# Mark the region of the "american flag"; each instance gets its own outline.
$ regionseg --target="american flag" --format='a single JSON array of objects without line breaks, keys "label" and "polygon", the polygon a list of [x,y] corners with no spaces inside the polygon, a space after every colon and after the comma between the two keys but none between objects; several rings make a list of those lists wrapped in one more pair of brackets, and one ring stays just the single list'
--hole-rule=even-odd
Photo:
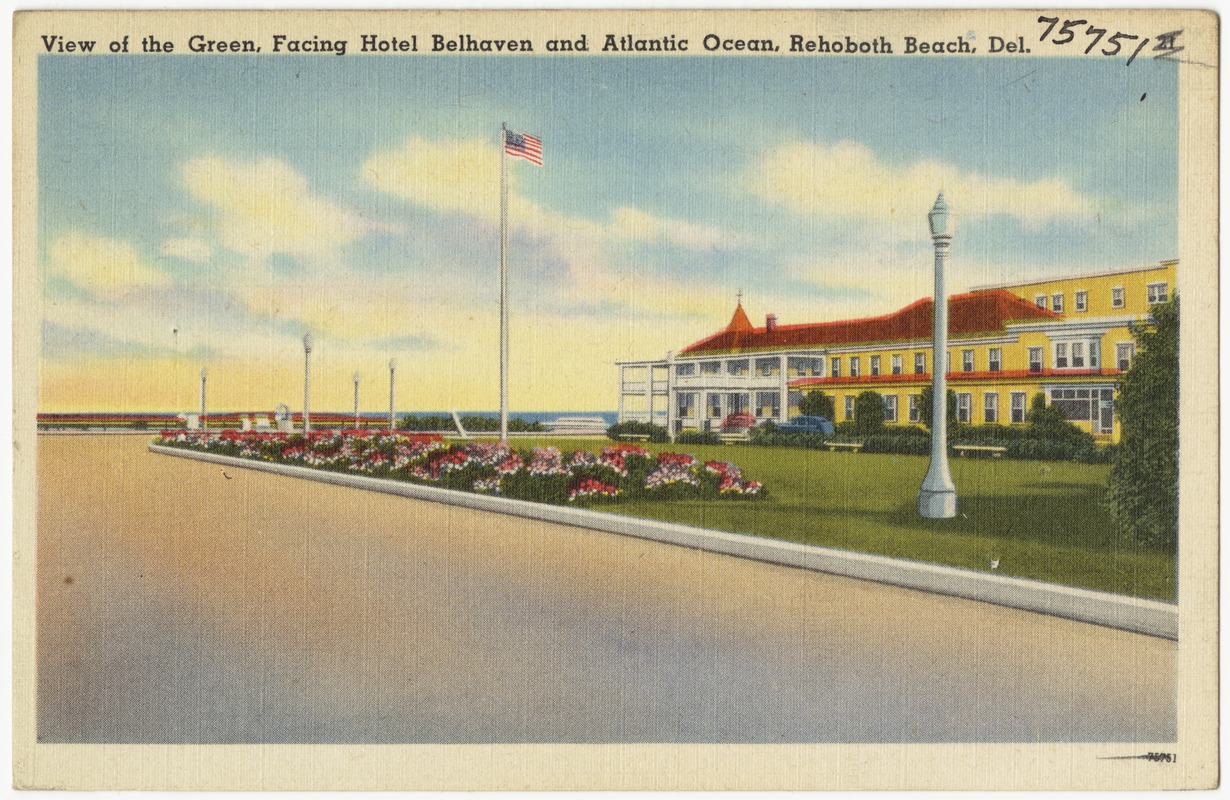
[{"label": "american flag", "polygon": [[507,129],[505,133],[505,151],[508,155],[526,159],[538,166],[543,166],[542,149],[542,141],[537,137],[527,134],[519,134]]}]

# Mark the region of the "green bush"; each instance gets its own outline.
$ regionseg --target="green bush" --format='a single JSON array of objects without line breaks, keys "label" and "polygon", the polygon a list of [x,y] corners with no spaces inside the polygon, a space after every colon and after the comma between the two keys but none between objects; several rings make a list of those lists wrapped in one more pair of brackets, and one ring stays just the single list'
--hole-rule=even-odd
[{"label": "green bush", "polygon": [[828,440],[823,434],[811,432],[783,432],[775,430],[770,431],[755,429],[751,432],[750,443],[754,445],[777,447],[794,447],[810,449],[822,449]]},{"label": "green bush", "polygon": [[895,432],[887,432],[867,437],[863,441],[863,447],[861,452],[870,453],[915,455],[927,455],[930,451],[930,438]]},{"label": "green bush", "polygon": [[858,434],[866,436],[876,435],[884,429],[884,401],[882,396],[874,391],[867,390],[860,393],[854,400],[855,426]]},{"label": "green bush", "polygon": [[856,424],[853,420],[834,423],[834,437],[839,437],[845,439],[858,436],[858,430]]},{"label": "green bush", "polygon": [[[932,422],[932,410],[933,388],[930,384],[922,389],[919,401],[919,421],[930,430]],[[946,393],[946,416],[947,426],[950,430],[957,423],[956,416],[956,408],[957,404],[956,393],[949,388]]]},{"label": "green bush", "polygon": [[805,394],[800,403],[800,414],[807,416],[821,416],[831,421],[835,421],[835,404],[833,398],[818,390],[813,390]]},{"label": "green bush", "polygon": [[1177,547],[1178,473],[1178,452],[1179,334],[1180,302],[1177,296],[1166,303],[1152,306],[1153,326],[1134,325],[1132,330],[1137,352],[1129,370],[1120,378],[1116,412],[1122,422],[1122,436],[1110,474],[1107,497],[1112,517],[1126,539],[1173,553]]},{"label": "green bush", "polygon": [[660,443],[670,441],[666,428],[649,422],[633,421],[626,421],[610,426],[607,430],[607,436],[615,441],[625,441],[628,436],[648,436],[648,442]]}]

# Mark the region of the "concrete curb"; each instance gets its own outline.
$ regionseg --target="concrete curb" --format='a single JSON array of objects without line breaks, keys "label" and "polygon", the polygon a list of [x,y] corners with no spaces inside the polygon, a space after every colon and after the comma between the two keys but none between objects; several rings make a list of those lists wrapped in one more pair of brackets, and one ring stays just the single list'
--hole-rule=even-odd
[{"label": "concrete curb", "polygon": [[1178,640],[1178,607],[1173,604],[958,568],[675,524],[586,509],[548,505],[356,475],[351,475],[150,444],[149,451],[338,485],[641,538],[765,562],[817,571],[1027,610],[1173,640]]}]

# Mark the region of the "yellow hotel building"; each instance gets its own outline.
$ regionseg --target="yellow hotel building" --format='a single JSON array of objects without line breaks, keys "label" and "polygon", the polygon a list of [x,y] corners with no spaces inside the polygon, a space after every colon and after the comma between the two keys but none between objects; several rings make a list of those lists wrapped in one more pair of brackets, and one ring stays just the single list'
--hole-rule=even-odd
[{"label": "yellow hotel building", "polygon": [[[918,424],[921,392],[932,380],[932,300],[927,298],[880,317],[780,326],[772,313],[756,328],[739,303],[727,327],[661,360],[619,362],[619,420],[653,421],[672,432],[717,428],[729,413],[752,413],[760,420],[784,421],[798,413],[803,393],[819,389],[835,399],[837,421],[852,420],[855,396],[870,389],[883,396],[886,424]],[[980,287],[949,298],[948,387],[956,394],[959,423],[1023,425],[1032,396],[1041,393],[1071,421],[1101,441],[1118,442],[1121,430],[1114,413],[1116,381],[1135,356],[1130,325],[1150,321],[1150,307],[1168,301],[1175,288],[1177,260],[1152,266],[1092,273],[1032,282]]]}]

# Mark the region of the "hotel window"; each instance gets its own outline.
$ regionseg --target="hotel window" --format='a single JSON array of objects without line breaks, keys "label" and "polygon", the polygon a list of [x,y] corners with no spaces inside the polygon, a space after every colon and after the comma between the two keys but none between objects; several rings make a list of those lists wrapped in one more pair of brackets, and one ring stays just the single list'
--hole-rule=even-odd
[{"label": "hotel window", "polygon": [[837,357],[830,358],[831,368],[831,378],[841,378],[841,358]]},{"label": "hotel window", "polygon": [[756,392],[757,409],[755,415],[761,418],[774,418],[780,416],[780,392],[774,391],[763,392]]},{"label": "hotel window", "polygon": [[897,422],[898,406],[898,399],[896,395],[892,394],[888,394],[883,396],[884,410],[884,421],[893,423]]},{"label": "hotel window", "polygon": [[850,357],[850,377],[859,377],[861,372],[860,357]]},{"label": "hotel window", "polygon": [[1134,356],[1134,343],[1118,343],[1116,346],[1116,365],[1118,370],[1123,371],[1127,371]]},{"label": "hotel window", "polygon": [[770,377],[780,375],[780,359],[776,357],[771,358],[764,358],[756,359],[755,366],[756,374],[761,377]]},{"label": "hotel window", "polygon": [[1100,339],[1093,339],[1088,344],[1088,361],[1090,369],[1095,369],[1099,367],[1099,361]]},{"label": "hotel window", "polygon": [[800,376],[815,376],[822,377],[824,374],[824,368],[823,359],[813,358],[788,357],[787,362],[788,374]]},{"label": "hotel window", "polygon": [[1054,293],[1051,298],[1051,307],[1054,312],[1059,313],[1063,313],[1064,309],[1064,295],[1061,293]]},{"label": "hotel window", "polygon": [[1021,424],[1025,422],[1026,418],[1026,392],[1012,392],[1010,395],[1010,402],[1011,408],[1010,415],[1010,421],[1015,424]]},{"label": "hotel window", "polygon": [[870,374],[873,376],[878,376],[881,372],[881,355],[870,356]]},{"label": "hotel window", "polygon": [[710,418],[719,419],[722,417],[722,412],[721,395],[717,393],[710,393],[708,396],[708,415]]},{"label": "hotel window", "polygon": [[681,419],[688,419],[693,417],[695,413],[695,393],[679,393],[677,396],[677,417]]},{"label": "hotel window", "polygon": [[1099,401],[1099,389],[1070,389],[1051,389],[1051,405],[1059,410],[1067,421],[1088,421],[1094,418],[1093,407],[1097,406]]},{"label": "hotel window", "polygon": [[896,375],[901,375],[903,371],[903,360],[901,354],[894,354],[891,358],[891,374]]},{"label": "hotel window", "polygon": [[990,372],[999,372],[1002,368],[1002,348],[989,348],[988,355],[988,367]]},{"label": "hotel window", "polygon": [[952,369],[951,364],[951,350],[947,350],[945,353],[945,373],[951,373]]},{"label": "hotel window", "polygon": [[728,393],[728,409],[730,414],[741,414],[750,413],[749,405],[750,401],[749,394],[745,392]]},{"label": "hotel window", "polygon": [[984,422],[989,423],[998,423],[998,392],[986,392],[984,395]]},{"label": "hotel window", "polygon": [[1028,350],[1028,359],[1029,371],[1037,373],[1043,371],[1043,347],[1030,347]]},{"label": "hotel window", "polygon": [[956,395],[957,401],[957,421],[960,423],[970,423],[972,410],[972,395],[969,393],[959,393]]},{"label": "hotel window", "polygon": [[920,406],[921,394],[910,394],[908,397],[908,417],[909,421],[915,423],[919,422]]},{"label": "hotel window", "polygon": [[1056,369],[1063,369],[1069,367],[1068,356],[1068,345],[1065,343],[1059,343],[1055,345],[1055,356],[1054,363]]},{"label": "hotel window", "polygon": [[1072,365],[1073,368],[1084,368],[1085,364],[1085,345],[1081,342],[1076,342],[1071,345]]},{"label": "hotel window", "polygon": [[962,372],[974,372],[974,351],[971,349],[962,350]]},{"label": "hotel window", "polygon": [[914,373],[917,375],[926,374],[926,358],[925,353],[915,353],[914,358]]},{"label": "hotel window", "polygon": [[719,375],[721,372],[721,362],[717,361],[708,361],[700,363],[700,373],[703,375]]},{"label": "hotel window", "polygon": [[1168,299],[1168,283],[1161,283],[1147,284],[1147,302],[1151,305],[1165,303]]},{"label": "hotel window", "polygon": [[1087,312],[1087,298],[1088,292],[1084,290],[1075,291],[1075,310],[1078,312]]},{"label": "hotel window", "polygon": [[848,395],[844,397],[844,410],[845,420],[850,421],[854,419],[854,396]]},{"label": "hotel window", "polygon": [[1039,294],[1035,296],[1035,303],[1038,308],[1043,309],[1047,309],[1047,296],[1044,294]]},{"label": "hotel window", "polygon": [[748,374],[749,368],[749,363],[747,359],[739,359],[735,360],[731,360],[727,362],[727,374],[733,376],[743,376]]},{"label": "hotel window", "polygon": [[691,363],[684,363],[675,365],[676,378],[690,377],[695,374],[695,364]]},{"label": "hotel window", "polygon": [[1112,308],[1121,308],[1125,306],[1124,291],[1124,287],[1112,287]]}]

